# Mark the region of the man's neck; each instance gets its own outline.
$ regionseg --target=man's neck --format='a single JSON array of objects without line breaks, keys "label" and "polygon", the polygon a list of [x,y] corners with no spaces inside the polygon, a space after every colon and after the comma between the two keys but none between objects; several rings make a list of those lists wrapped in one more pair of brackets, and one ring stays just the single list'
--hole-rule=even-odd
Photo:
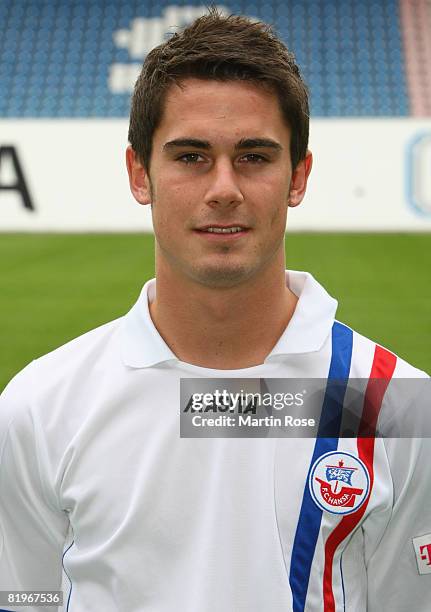
[{"label": "man's neck", "polygon": [[284,331],[293,314],[298,298],[286,287],[285,270],[280,270],[278,274],[263,275],[257,280],[230,289],[213,289],[194,283],[179,284],[169,281],[165,275],[157,275],[156,298],[150,306],[150,314],[155,326],[172,351],[181,361],[212,369],[240,369],[262,364]]}]

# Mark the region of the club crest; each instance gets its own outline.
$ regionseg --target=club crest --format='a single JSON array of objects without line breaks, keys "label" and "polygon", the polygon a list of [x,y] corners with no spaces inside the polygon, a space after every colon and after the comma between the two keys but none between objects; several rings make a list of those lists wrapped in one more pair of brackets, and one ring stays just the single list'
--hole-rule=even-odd
[{"label": "club crest", "polygon": [[368,496],[370,479],[367,467],[360,459],[346,452],[335,451],[324,454],[314,463],[309,476],[309,486],[311,495],[315,503],[322,509],[328,512],[341,515],[353,513],[361,506]]}]

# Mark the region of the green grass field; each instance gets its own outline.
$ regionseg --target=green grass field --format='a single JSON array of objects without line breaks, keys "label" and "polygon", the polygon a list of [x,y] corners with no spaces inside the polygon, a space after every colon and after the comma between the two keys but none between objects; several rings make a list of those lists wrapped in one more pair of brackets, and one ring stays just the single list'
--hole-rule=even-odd
[{"label": "green grass field", "polygon": [[[8,380],[28,362],[86,331],[125,313],[135,301],[143,284],[154,272],[153,237],[149,235],[125,234],[111,235],[44,235],[2,234],[0,238],[0,269],[1,289],[0,312],[0,390]],[[431,336],[431,234],[293,234],[287,236],[287,267],[310,271],[340,303],[337,318],[391,349],[418,367],[431,372],[430,340]]]}]

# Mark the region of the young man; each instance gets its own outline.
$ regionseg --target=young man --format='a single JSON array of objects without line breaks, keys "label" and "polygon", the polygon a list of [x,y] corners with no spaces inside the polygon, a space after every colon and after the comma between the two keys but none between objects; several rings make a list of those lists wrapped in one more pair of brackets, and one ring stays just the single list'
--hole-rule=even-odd
[{"label": "young man", "polygon": [[[430,484],[430,447],[421,440],[322,437],[293,439],[181,438],[179,431],[180,380],[190,378],[326,379],[383,378],[386,387],[392,377],[419,377],[423,374],[335,320],[337,304],[309,274],[285,271],[284,237],[287,209],[302,202],[312,164],[308,143],[308,96],[292,55],[266,26],[238,17],[222,17],[213,10],[148,55],[133,96],[127,157],[131,190],[139,203],[152,206],[156,246],[156,279],[147,282],[137,303],[125,317],[92,331],[29,365],[8,385],[0,406],[0,590],[64,590],[64,609],[73,612],[191,612],[382,611],[429,610],[431,580],[425,559],[431,545]],[[385,396],[367,388],[362,417],[369,424],[385,407]],[[323,476],[327,469],[345,487],[337,495]],[[18,603],[4,608],[20,611]]]}]

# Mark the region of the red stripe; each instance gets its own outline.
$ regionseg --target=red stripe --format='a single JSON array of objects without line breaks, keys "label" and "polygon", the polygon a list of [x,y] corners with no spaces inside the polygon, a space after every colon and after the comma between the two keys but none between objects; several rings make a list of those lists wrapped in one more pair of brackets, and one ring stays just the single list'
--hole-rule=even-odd
[{"label": "red stripe", "polygon": [[381,347],[376,345],[371,371],[364,398],[364,405],[359,429],[360,435],[366,433],[371,437],[358,437],[357,441],[358,455],[367,467],[370,478],[370,485],[368,497],[357,511],[344,517],[327,539],[325,547],[325,563],[323,583],[324,612],[335,612],[335,602],[332,587],[332,579],[333,561],[336,550],[340,544],[352,531],[357,525],[364,514],[371,494],[374,480],[373,460],[374,452],[374,435],[385,391],[394,371],[396,363],[396,356]]}]

